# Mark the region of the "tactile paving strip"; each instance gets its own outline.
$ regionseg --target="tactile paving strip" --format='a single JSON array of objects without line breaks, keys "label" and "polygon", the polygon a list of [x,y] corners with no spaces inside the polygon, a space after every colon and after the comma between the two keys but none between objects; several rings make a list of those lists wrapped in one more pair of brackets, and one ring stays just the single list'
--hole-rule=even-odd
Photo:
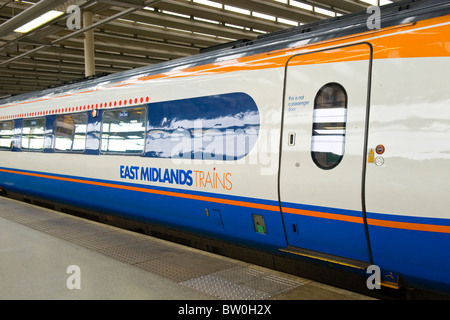
[{"label": "tactile paving strip", "polygon": [[221,279],[212,275],[208,275],[182,282],[179,284],[198,290],[218,298],[226,300],[260,300],[269,298],[271,296],[269,294],[264,292],[247,287],[243,285],[237,284],[224,279]]},{"label": "tactile paving strip", "polygon": [[302,285],[303,283],[277,276],[269,272],[257,270],[246,264],[231,259],[221,258],[200,251],[188,250],[172,243],[87,220],[67,215],[47,209],[25,204],[8,199],[0,198],[0,216],[91,250],[125,263],[135,266],[199,291],[220,299],[240,300],[267,299],[275,295]]},{"label": "tactile paving strip", "polygon": [[197,270],[180,265],[167,261],[163,258],[157,259],[150,260],[140,263],[136,265],[138,267],[160,276],[178,283],[189,279],[197,277],[201,275]]},{"label": "tactile paving strip", "polygon": [[302,283],[280,277],[261,271],[253,269],[247,266],[237,267],[217,272],[197,278],[182,282],[180,284],[187,286],[206,293],[221,299],[240,300],[267,299],[272,296],[294,288],[301,285]]}]

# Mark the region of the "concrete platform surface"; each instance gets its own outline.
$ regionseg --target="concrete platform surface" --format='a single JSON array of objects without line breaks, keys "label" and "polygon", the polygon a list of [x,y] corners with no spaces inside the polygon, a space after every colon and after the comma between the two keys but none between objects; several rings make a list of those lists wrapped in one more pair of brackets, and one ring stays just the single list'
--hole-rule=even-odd
[{"label": "concrete platform surface", "polygon": [[372,298],[279,272],[148,236],[9,199],[0,196],[0,299],[5,300],[135,300],[371,300]]}]

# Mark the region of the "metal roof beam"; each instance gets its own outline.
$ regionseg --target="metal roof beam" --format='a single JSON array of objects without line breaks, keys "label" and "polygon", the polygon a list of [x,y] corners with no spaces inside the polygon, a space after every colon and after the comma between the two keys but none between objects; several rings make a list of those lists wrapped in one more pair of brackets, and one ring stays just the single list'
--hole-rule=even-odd
[{"label": "metal roof beam", "polygon": [[150,38],[161,39],[169,41],[192,44],[201,47],[208,47],[226,42],[226,40],[216,38],[215,36],[210,36],[195,34],[189,31],[178,31],[165,29],[162,27],[151,26],[149,25],[131,24],[116,21],[103,26],[101,29],[107,32],[122,33]]},{"label": "metal roof beam", "polygon": [[[133,67],[140,66],[146,66],[152,64],[158,63],[164,61],[160,59],[148,58],[141,56],[134,56],[126,54],[118,54],[102,52],[96,51],[95,55],[95,59],[96,63],[104,63],[108,65],[121,65]],[[66,48],[62,48],[59,52],[55,53],[54,49],[47,49],[36,53],[36,57],[45,57],[49,58],[54,57],[58,58],[62,60],[67,59],[74,61],[84,62],[83,50],[72,49]]]},{"label": "metal roof beam", "polygon": [[359,1],[349,0],[322,0],[318,1],[310,0],[307,2],[312,5],[327,9],[329,10],[338,12],[343,14],[348,13],[361,11],[366,9],[370,4]]},{"label": "metal roof beam", "polygon": [[101,0],[97,0],[97,2],[107,4],[113,6],[119,6],[123,7],[136,8],[140,9],[141,8],[145,5],[143,0]]},{"label": "metal roof beam", "polygon": [[327,16],[306,10],[293,6],[277,2],[264,1],[252,0],[213,0],[226,5],[231,5],[236,7],[258,12],[265,14],[283,18],[304,23],[313,22],[322,19]]},{"label": "metal roof beam", "polygon": [[[29,60],[31,59],[25,59],[19,63],[15,63],[8,68],[1,69],[2,75],[7,75],[9,79],[4,79],[0,78],[0,82],[3,80],[7,82],[14,79],[30,79],[47,80],[55,82],[59,80],[67,81],[76,78],[80,78],[84,76],[84,65],[81,63],[75,63],[66,61],[59,63],[59,61],[54,61],[39,59]],[[130,66],[126,67],[99,64],[95,67],[98,73],[115,73],[119,70],[129,70]],[[51,71],[45,71],[47,70],[53,70]]]},{"label": "metal roof beam", "polygon": [[[227,27],[210,23],[203,22],[192,19],[183,18],[149,10],[142,10],[131,14],[126,18],[134,21],[154,25],[158,25],[181,30],[187,30],[204,34],[208,34],[223,37],[230,39],[255,39],[258,34],[250,31],[237,28]],[[117,12],[118,8],[112,8],[113,12]]]},{"label": "metal roof beam", "polygon": [[149,40],[109,34],[103,33],[96,33],[95,36],[96,40],[98,41],[97,44],[116,45],[123,45],[127,48],[139,48],[147,51],[154,52],[158,51],[167,54],[173,58],[186,56],[195,54],[199,52],[199,49],[194,47],[178,45],[155,41]]},{"label": "metal roof beam", "polygon": [[[32,59],[28,58],[25,58],[21,61],[12,63],[6,70],[20,70],[20,68],[26,68],[30,70],[30,78],[34,77],[34,72],[37,70],[50,70],[60,72],[66,74],[74,73],[79,74],[83,73],[84,65],[80,63],[76,63],[65,61],[49,59],[41,59],[36,57]],[[109,67],[103,67],[103,69],[97,71],[110,73],[117,72],[113,68]],[[25,77],[27,75],[21,74],[21,77]]]},{"label": "metal roof beam", "polygon": [[[128,67],[133,68],[141,66],[146,66],[152,64],[158,63],[164,61],[159,59],[143,57],[144,56],[136,56],[121,54],[117,54],[102,52],[96,52],[96,59],[95,57],[96,64],[112,65],[116,65]],[[68,61],[77,62],[84,66],[83,50],[71,49],[66,48],[62,48],[60,51],[56,52],[52,49],[48,50],[42,50],[33,54],[38,59],[42,59],[58,61]],[[1,70],[5,70],[3,67]]]},{"label": "metal roof beam", "polygon": [[237,25],[249,28],[261,30],[268,32],[276,31],[285,27],[285,26],[268,20],[257,18],[239,13],[231,12],[195,3],[189,3],[185,1],[173,0],[166,0],[157,4],[158,9],[167,10],[174,12],[197,17],[225,23]]},{"label": "metal roof beam", "polygon": [[[102,35],[95,34],[95,38],[97,41],[95,46],[96,52],[100,51],[124,54],[128,53],[138,55],[159,58],[163,61],[188,56],[194,53],[188,53],[178,49],[174,46],[158,46],[158,43],[152,43],[147,46],[148,42],[144,40],[141,44],[138,40],[124,38],[113,35],[102,34]],[[83,40],[78,38],[74,39],[66,40],[63,44],[64,47],[69,48],[76,48],[82,50],[83,48]],[[198,53],[199,49],[192,48]],[[55,47],[54,51],[58,51],[58,47]]]},{"label": "metal roof beam", "polygon": [[83,67],[80,73],[64,73],[45,71],[40,70],[40,71],[31,70],[28,68],[11,68],[2,70],[2,74],[6,75],[10,78],[16,77],[18,76],[36,80],[39,81],[43,79],[48,80],[53,80],[55,84],[55,82],[62,80],[66,81],[77,78],[80,78],[84,76]]}]

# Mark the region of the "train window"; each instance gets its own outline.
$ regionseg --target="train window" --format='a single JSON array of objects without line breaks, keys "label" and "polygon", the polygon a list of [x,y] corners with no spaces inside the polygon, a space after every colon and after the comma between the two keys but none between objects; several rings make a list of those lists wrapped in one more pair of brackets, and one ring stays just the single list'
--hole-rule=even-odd
[{"label": "train window", "polygon": [[314,103],[313,124],[311,148],[311,153],[314,163],[320,168],[326,170],[334,168],[340,163],[344,155],[347,111],[347,94],[344,88],[339,83],[328,83],[321,88],[316,95]]},{"label": "train window", "polygon": [[7,121],[3,122],[0,122],[0,150],[11,150],[13,139],[14,121]]},{"label": "train window", "polygon": [[229,93],[217,95],[200,97],[152,103],[149,109],[149,132],[147,141],[146,154],[150,157],[229,161],[241,159],[247,155],[257,142],[260,125],[259,111],[253,99],[245,93]]},{"label": "train window", "polygon": [[104,153],[131,154],[140,154],[144,152],[146,125],[146,107],[141,107],[137,108],[133,108],[113,110],[103,111],[102,126],[101,151]]},{"label": "train window", "polygon": [[76,152],[81,152],[85,150],[86,139],[87,119],[87,114],[85,113],[78,114],[58,115],[56,119],[55,138],[55,151]]},{"label": "train window", "polygon": [[25,150],[42,150],[44,146],[45,121],[44,116],[40,118],[26,119],[22,120],[22,131],[21,144],[21,148]]}]

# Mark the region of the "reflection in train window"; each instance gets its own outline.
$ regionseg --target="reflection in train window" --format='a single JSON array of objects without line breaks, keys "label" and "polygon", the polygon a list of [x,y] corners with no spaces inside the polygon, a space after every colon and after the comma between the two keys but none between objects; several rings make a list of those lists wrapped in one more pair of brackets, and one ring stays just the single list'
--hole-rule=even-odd
[{"label": "reflection in train window", "polygon": [[334,168],[340,163],[344,155],[345,145],[345,139],[347,115],[347,95],[345,90],[339,83],[328,83],[321,88],[316,95],[314,103],[313,124],[311,151],[312,158],[315,164],[320,168],[326,170]]},{"label": "reflection in train window", "polygon": [[44,116],[39,118],[27,119],[22,120],[22,127],[21,148],[24,150],[42,150],[44,146],[45,121]]},{"label": "reflection in train window", "polygon": [[79,114],[58,115],[56,119],[55,140],[55,151],[77,152],[81,152],[85,150],[86,139],[87,119],[87,114],[83,113]]},{"label": "reflection in train window", "polygon": [[146,123],[146,107],[141,107],[137,108],[133,108],[103,111],[102,126],[101,151],[105,153],[134,154],[141,154],[144,152]]},{"label": "reflection in train window", "polygon": [[195,159],[229,161],[241,159],[247,155],[257,142],[260,125],[260,118],[258,109],[255,102],[249,95],[240,92],[169,101],[159,102],[151,104],[149,111],[149,131],[147,143],[147,156],[151,157],[181,159]]},{"label": "reflection in train window", "polygon": [[14,125],[14,121],[10,121],[0,122],[0,150],[10,150],[12,149],[13,135]]}]

